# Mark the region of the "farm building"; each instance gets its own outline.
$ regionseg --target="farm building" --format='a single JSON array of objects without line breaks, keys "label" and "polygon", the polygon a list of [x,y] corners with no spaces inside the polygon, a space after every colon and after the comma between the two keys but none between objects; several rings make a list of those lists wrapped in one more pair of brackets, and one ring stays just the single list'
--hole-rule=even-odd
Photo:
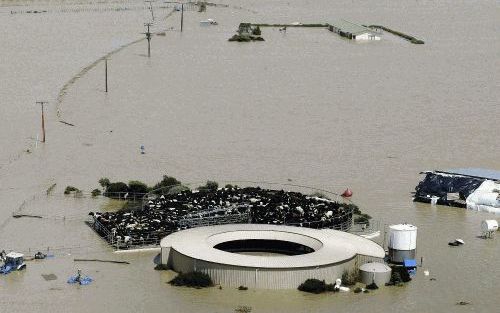
[{"label": "farm building", "polygon": [[356,40],[381,40],[381,33],[380,33],[362,25],[357,24],[344,20],[339,20],[328,24],[328,29],[333,32],[337,33],[341,36],[349,39]]},{"label": "farm building", "polygon": [[368,239],[344,232],[328,229],[314,229],[290,226],[261,224],[228,224],[222,225],[193,228],[171,234],[161,240],[161,263],[178,272],[188,273],[194,271],[200,271],[209,275],[215,283],[228,287],[246,286],[250,288],[273,289],[294,289],[309,278],[324,280],[328,283],[334,283],[337,278],[341,278],[343,273],[356,271],[363,264],[369,261],[382,261],[385,255],[383,248]]}]

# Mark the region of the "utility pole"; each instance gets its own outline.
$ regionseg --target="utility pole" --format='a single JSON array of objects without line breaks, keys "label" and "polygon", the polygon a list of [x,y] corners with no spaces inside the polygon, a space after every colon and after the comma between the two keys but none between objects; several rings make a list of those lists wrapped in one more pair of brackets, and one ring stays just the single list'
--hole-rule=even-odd
[{"label": "utility pole", "polygon": [[144,23],[144,26],[147,26],[146,38],[148,42],[148,57],[150,57],[150,45],[151,37],[150,26],[152,26],[152,23],[150,22],[148,23]]},{"label": "utility pole", "polygon": [[108,90],[108,61],[107,63],[108,59],[106,57],[105,59],[105,91],[107,94]]},{"label": "utility pole", "polygon": [[154,15],[153,11],[152,2],[155,2],[152,0],[147,0],[144,2],[148,2],[150,5],[150,9],[152,17],[153,22],[154,20]]},{"label": "utility pole", "polygon": [[183,30],[183,23],[184,7],[184,3],[181,3],[181,28],[180,26],[181,33]]},{"label": "utility pole", "polygon": [[45,129],[44,112],[44,104],[46,104],[49,102],[45,101],[37,101],[36,104],[40,104],[41,106],[41,114],[42,132],[42,142],[45,143]]},{"label": "utility pole", "polygon": [[181,14],[180,29],[181,33],[183,30],[183,24],[184,8],[184,4],[186,4],[187,3],[183,3],[176,1],[168,1],[163,3],[171,3],[176,4],[175,9],[177,12],[178,10],[178,6],[176,5],[180,4],[181,6]]}]

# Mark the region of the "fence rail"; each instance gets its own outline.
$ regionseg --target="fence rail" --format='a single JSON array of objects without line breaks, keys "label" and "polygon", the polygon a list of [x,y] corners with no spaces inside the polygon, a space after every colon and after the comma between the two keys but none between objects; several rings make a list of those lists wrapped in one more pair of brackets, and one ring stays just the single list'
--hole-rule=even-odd
[{"label": "fence rail", "polygon": [[[151,234],[144,238],[137,238],[126,236],[123,238],[116,236],[93,216],[91,216],[87,224],[91,227],[116,250],[136,249],[150,247],[158,246],[162,238],[176,231],[165,232],[158,234]],[[180,219],[178,223],[180,229],[192,228],[205,226],[246,223],[251,223],[251,210],[249,207],[247,212],[216,216],[205,216]],[[300,223],[289,223],[283,222],[283,225],[305,227],[317,229],[331,229],[343,231],[349,231],[353,224],[352,214],[354,209],[351,209],[340,217],[335,217],[335,219],[344,219],[343,223],[338,223],[332,226],[331,220],[306,222]]]}]

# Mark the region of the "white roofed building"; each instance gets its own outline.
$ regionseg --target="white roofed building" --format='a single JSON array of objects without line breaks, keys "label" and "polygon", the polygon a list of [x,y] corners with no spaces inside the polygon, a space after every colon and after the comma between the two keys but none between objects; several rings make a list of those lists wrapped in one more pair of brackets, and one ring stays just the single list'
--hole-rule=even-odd
[{"label": "white roofed building", "polygon": [[349,233],[328,229],[313,229],[301,227],[261,224],[228,224],[194,228],[171,234],[161,240],[161,263],[178,272],[200,271],[209,275],[216,284],[231,287],[246,286],[250,288],[275,289],[295,289],[308,278],[315,278],[332,284],[346,272],[355,271],[360,265],[370,261],[382,261],[385,255],[384,249],[373,241]]},{"label": "white roofed building", "polygon": [[365,26],[357,24],[344,20],[339,20],[328,24],[328,29],[333,32],[337,33],[341,36],[349,39],[356,40],[381,40],[381,33],[371,29]]}]

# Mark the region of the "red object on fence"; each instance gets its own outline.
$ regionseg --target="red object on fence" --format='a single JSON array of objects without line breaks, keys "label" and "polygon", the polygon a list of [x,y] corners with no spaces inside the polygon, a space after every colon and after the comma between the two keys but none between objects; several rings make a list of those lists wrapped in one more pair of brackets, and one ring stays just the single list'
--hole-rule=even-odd
[{"label": "red object on fence", "polygon": [[341,196],[344,197],[350,197],[354,194],[353,193],[348,187],[342,194]]}]

